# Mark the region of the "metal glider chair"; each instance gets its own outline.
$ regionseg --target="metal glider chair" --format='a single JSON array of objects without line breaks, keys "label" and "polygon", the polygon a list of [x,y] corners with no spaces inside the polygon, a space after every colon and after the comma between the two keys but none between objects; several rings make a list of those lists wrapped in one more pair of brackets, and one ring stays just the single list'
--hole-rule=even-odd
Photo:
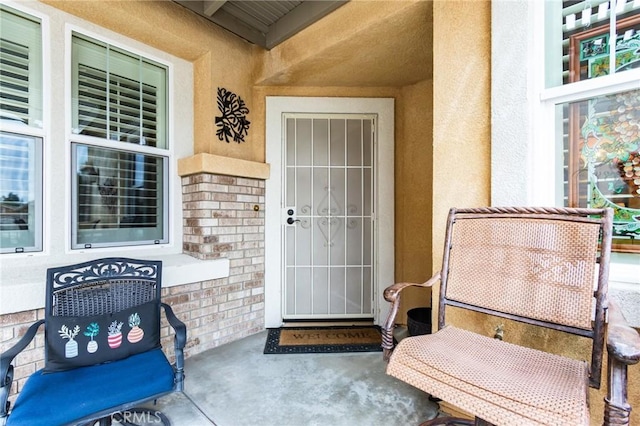
[{"label": "metal glider chair", "polygon": [[[640,360],[640,338],[635,330],[627,326],[620,313],[607,297],[608,276],[612,235],[612,211],[607,209],[531,208],[480,208],[476,209],[451,209],[448,218],[442,270],[423,284],[398,283],[385,289],[385,299],[393,304],[383,331],[384,357],[388,360],[387,373],[474,416],[475,420],[438,417],[422,424],[567,425],[588,425],[590,421],[588,398],[589,387],[600,388],[605,338],[608,352],[608,392],[605,401],[604,424],[627,425],[631,408],[627,401],[627,366]],[[590,353],[585,354],[585,361],[510,343],[508,326],[504,332],[505,340],[482,334],[482,326],[474,332],[446,322],[453,307],[492,315],[497,324],[512,320],[569,333],[589,339]],[[402,289],[412,285],[430,287],[440,281],[438,330],[432,334],[405,338],[394,348],[393,331]]]},{"label": "metal glider chair", "polygon": [[[137,407],[172,392],[183,390],[184,349],[186,341],[186,327],[174,314],[171,307],[161,302],[162,262],[119,258],[105,258],[73,265],[48,269],[44,318],[31,325],[20,341],[0,356],[0,424],[38,426],[111,424],[113,419],[127,425],[134,421],[168,424],[167,416],[150,409],[146,417]],[[45,352],[44,368],[33,373],[22,387],[11,410],[7,402],[13,378],[13,359],[31,343],[39,327],[44,324]],[[163,308],[168,322],[175,332],[175,363],[171,365],[160,346],[160,309]]]}]

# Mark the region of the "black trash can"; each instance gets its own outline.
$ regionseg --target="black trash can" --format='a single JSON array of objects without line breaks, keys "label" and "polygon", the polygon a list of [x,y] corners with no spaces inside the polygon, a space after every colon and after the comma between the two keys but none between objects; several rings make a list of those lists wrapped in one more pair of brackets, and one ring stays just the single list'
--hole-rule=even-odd
[{"label": "black trash can", "polygon": [[431,318],[432,308],[422,307],[420,308],[416,308],[410,309],[407,313],[407,322],[408,332],[409,336],[414,336],[427,334],[431,334],[432,328],[432,323]]}]

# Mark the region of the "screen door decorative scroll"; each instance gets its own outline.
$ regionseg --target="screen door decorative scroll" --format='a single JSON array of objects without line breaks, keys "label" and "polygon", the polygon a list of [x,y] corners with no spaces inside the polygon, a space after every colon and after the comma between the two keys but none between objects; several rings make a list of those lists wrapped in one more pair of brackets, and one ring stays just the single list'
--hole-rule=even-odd
[{"label": "screen door decorative scroll", "polygon": [[285,114],[284,185],[284,209],[282,217],[284,250],[283,319],[326,319],[373,318],[372,299],[373,219],[375,115],[332,115]]}]

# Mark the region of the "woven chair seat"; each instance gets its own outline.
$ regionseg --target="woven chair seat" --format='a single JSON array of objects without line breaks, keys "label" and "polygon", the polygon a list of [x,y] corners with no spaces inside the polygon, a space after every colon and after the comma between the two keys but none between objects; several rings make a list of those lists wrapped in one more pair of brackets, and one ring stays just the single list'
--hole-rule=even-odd
[{"label": "woven chair seat", "polygon": [[588,363],[512,344],[453,327],[448,326],[433,334],[403,339],[395,349],[389,362],[387,373],[428,393],[496,425],[589,425],[588,390]]}]

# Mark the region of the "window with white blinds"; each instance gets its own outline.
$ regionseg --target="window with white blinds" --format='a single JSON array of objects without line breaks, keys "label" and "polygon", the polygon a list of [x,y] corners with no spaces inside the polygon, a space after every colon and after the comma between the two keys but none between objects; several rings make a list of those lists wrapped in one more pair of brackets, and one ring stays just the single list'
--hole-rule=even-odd
[{"label": "window with white blinds", "polygon": [[98,41],[84,37],[74,33],[72,42],[73,92],[73,133],[105,139],[161,148],[167,148],[167,70],[165,66]]},{"label": "window with white blinds", "polygon": [[40,22],[19,12],[4,6],[0,6],[0,118],[4,122],[16,122],[39,128],[42,127],[42,55]]},{"label": "window with white blinds", "polygon": [[[640,67],[640,1],[636,0],[555,0],[547,2],[546,24],[548,37],[546,43],[547,87],[551,87],[622,72]],[[608,66],[612,59],[616,62],[614,67]]]},{"label": "window with white blinds", "polygon": [[[1,102],[0,107],[3,112],[14,115],[15,119],[28,124],[29,112],[29,50],[27,46],[21,45],[5,39],[0,39],[0,62],[2,69],[0,73],[1,79],[0,84],[2,88]],[[4,120],[9,117],[3,116]]]},{"label": "window with white blinds", "polygon": [[145,58],[74,33],[72,45],[73,95],[72,159],[74,167],[72,192],[73,198],[73,224],[72,247],[81,249],[99,247],[166,243],[168,236],[168,181],[167,172],[169,157],[167,137],[167,68]]},{"label": "window with white blinds", "polygon": [[76,168],[74,188],[75,212],[75,248],[90,248],[108,245],[155,244],[166,242],[165,213],[166,206],[165,183],[166,158],[145,154],[73,143],[73,158]]},{"label": "window with white blinds", "polygon": [[[554,0],[546,3],[546,86],[555,89],[542,94],[545,102],[554,106],[556,120],[553,124],[557,150],[562,166],[562,199],[565,206],[575,207],[612,208],[614,212],[614,250],[640,253],[640,89],[640,1],[614,0],[577,1],[573,0]],[[584,85],[584,80],[592,80],[589,85]]]},{"label": "window with white blinds", "polygon": [[0,4],[0,125],[2,129],[0,133],[0,253],[16,253],[41,251],[43,246],[42,203],[42,167],[43,140],[41,136],[43,103],[42,90],[42,49],[41,24],[38,19]]}]

